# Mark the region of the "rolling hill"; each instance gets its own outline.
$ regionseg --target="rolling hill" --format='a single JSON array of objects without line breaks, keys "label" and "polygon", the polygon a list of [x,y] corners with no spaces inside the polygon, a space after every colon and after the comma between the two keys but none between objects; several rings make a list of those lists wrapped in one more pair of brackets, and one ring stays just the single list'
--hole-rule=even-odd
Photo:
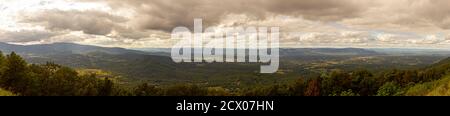
[{"label": "rolling hill", "polygon": [[133,50],[129,50],[122,48],[113,48],[101,47],[85,45],[82,45],[70,43],[60,43],[48,44],[26,45],[17,45],[4,43],[0,43],[0,49],[4,52],[10,52],[15,51],[16,53],[23,54],[45,55],[54,54],[85,54],[93,52],[101,52],[111,54],[126,54],[130,53],[139,54],[149,54],[146,52],[137,51]]},{"label": "rolling hill", "polygon": [[442,79],[430,82],[419,84],[412,87],[407,90],[405,95],[410,96],[450,96],[450,75],[447,75],[442,78]]},{"label": "rolling hill", "polygon": [[119,48],[112,48],[84,45],[69,43],[61,43],[34,45],[16,45],[4,43],[0,43],[0,50],[5,53],[15,51],[31,63],[41,64],[49,61],[59,64],[75,68],[94,69],[99,69],[120,75],[128,81],[136,82],[145,81],[162,84],[169,83],[183,83],[188,82],[212,85],[223,85],[232,86],[258,84],[277,83],[281,83],[285,81],[290,81],[298,78],[319,75],[325,71],[336,69],[354,70],[362,67],[376,71],[382,69],[413,67],[419,67],[426,66],[440,60],[446,56],[416,56],[412,57],[406,56],[386,56],[382,53],[375,52],[370,50],[353,48],[333,49],[335,48],[309,48],[287,49],[280,49],[280,69],[278,73],[272,74],[262,74],[258,73],[260,64],[238,63],[184,63],[178,64],[173,62],[169,56],[160,50],[156,52],[149,52]]},{"label": "rolling hill", "polygon": [[408,89],[405,94],[408,96],[449,96],[450,94],[450,58],[447,58],[437,63],[432,65],[425,70],[425,71],[430,72],[432,72],[433,75],[430,76],[441,77],[440,79],[433,81],[420,84],[418,84]]}]

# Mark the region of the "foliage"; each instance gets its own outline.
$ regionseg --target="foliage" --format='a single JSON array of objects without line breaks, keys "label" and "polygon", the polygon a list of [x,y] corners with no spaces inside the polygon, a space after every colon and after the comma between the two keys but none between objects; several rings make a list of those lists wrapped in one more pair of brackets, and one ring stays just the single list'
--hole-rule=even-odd
[{"label": "foliage", "polygon": [[310,80],[309,80],[307,88],[305,92],[305,96],[319,96],[321,95],[320,91],[321,93],[321,89],[320,86],[321,88],[320,82],[321,84],[321,80],[320,79],[322,78],[315,78]]},{"label": "foliage", "polygon": [[206,96],[208,91],[206,90],[208,89],[203,88],[193,84],[176,84],[178,85],[171,86],[167,88],[164,92],[164,95],[171,96]]},{"label": "foliage", "polygon": [[48,63],[41,65],[28,64],[19,56],[13,52],[11,54],[6,56],[6,58],[2,62],[3,55],[0,55],[0,64],[5,64],[1,69],[0,83],[1,87],[14,93],[18,95],[27,96],[101,96],[122,95],[126,94],[122,90],[109,79],[107,78],[98,78],[94,75],[85,76],[81,76],[74,70],[70,68],[57,65],[53,63]]},{"label": "foliage", "polygon": [[380,87],[380,89],[378,91],[377,96],[397,96],[401,95],[401,89],[396,83],[392,82],[389,82]]},{"label": "foliage", "polygon": [[442,79],[430,82],[422,83],[423,84],[418,84],[408,89],[405,95],[410,96],[449,96],[450,94],[450,90],[448,89],[450,86],[450,75],[447,75]]},{"label": "foliage", "polygon": [[355,93],[350,89],[348,90],[343,92],[338,96],[361,96],[359,94]]},{"label": "foliage", "polygon": [[[279,83],[274,80],[260,80],[266,76],[260,75],[247,75],[237,78],[232,78],[235,82],[233,86],[211,86],[207,84],[189,83],[183,83],[163,86],[153,83],[143,83],[139,85],[131,87],[122,85],[116,77],[100,70],[76,70],[53,63],[49,62],[44,64],[29,64],[20,56],[13,52],[5,56],[0,53],[0,89],[0,95],[39,96],[395,96],[406,95],[410,96],[437,95],[450,95],[450,77],[441,78],[450,72],[450,60],[448,59],[429,67],[423,69],[409,70],[390,70],[380,73],[374,74],[367,70],[361,69],[353,71],[335,70],[328,72],[323,72],[321,76],[317,76],[313,78],[298,77],[297,80],[287,83]],[[240,85],[248,82],[259,83],[259,85],[247,86]],[[266,84],[271,81],[274,84]]]},{"label": "foliage", "polygon": [[1,89],[0,90],[0,96],[16,96],[16,95],[9,91],[8,91]]}]

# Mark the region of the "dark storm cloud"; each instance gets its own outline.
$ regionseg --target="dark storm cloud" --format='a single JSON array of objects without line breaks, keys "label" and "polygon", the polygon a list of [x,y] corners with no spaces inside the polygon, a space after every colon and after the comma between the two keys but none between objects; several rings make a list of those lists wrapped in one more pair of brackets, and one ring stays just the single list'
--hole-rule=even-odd
[{"label": "dark storm cloud", "polygon": [[114,8],[131,8],[137,11],[137,15],[134,20],[138,27],[142,29],[149,29],[169,31],[177,26],[187,26],[192,27],[194,18],[204,18],[204,24],[213,25],[220,23],[220,20],[229,14],[243,14],[260,19],[264,19],[273,14],[282,15],[290,15],[301,16],[307,19],[323,21],[334,21],[356,16],[365,9],[352,0],[125,0],[80,0],[83,1],[94,1],[107,2]]}]

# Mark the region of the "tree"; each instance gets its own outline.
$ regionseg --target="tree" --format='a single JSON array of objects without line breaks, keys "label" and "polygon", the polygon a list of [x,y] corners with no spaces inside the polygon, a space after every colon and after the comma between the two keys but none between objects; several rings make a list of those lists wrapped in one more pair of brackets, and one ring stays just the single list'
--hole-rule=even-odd
[{"label": "tree", "polygon": [[228,91],[230,90],[220,87],[210,87],[208,88],[208,92],[207,96],[232,96],[232,94]]},{"label": "tree", "polygon": [[148,83],[143,83],[145,84],[142,84],[138,86],[134,89],[134,94],[137,96],[156,96],[161,94],[161,89],[156,87],[157,86],[146,84]]},{"label": "tree", "polygon": [[113,83],[109,78],[105,78],[102,82],[100,87],[99,88],[99,96],[111,96],[113,92]]},{"label": "tree", "polygon": [[359,94],[355,93],[350,89],[346,91],[344,91],[338,96],[361,96]]},{"label": "tree", "polygon": [[379,87],[377,83],[376,82],[376,78],[372,77],[367,77],[363,79],[360,83],[358,90],[359,90],[359,94],[362,96],[372,96],[377,94],[377,91],[380,86]]},{"label": "tree", "polygon": [[354,90],[354,92],[360,94],[358,95],[366,96],[375,95],[378,88],[376,85],[375,80],[372,73],[366,70],[359,70],[354,72],[351,75],[352,80],[351,87],[349,90]]},{"label": "tree", "polygon": [[[13,52],[5,58],[2,56],[0,51],[0,87],[7,90],[12,92],[18,95],[27,96],[102,96],[125,95],[131,95],[130,91],[124,87],[114,86],[114,82],[108,78],[104,79],[97,78],[95,74],[89,75],[78,75],[77,71],[73,69],[66,67],[60,66],[56,64],[52,63],[47,63],[42,65],[32,64],[28,65],[20,56]],[[147,92],[149,89],[146,89]]]},{"label": "tree", "polygon": [[290,87],[290,91],[291,95],[296,96],[304,96],[306,85],[305,87],[305,82],[303,77],[302,77],[298,79],[297,79],[295,83]]},{"label": "tree", "polygon": [[269,86],[269,87],[267,91],[267,93],[268,91],[267,96],[284,96],[288,95],[288,87],[285,85],[281,85],[275,84],[277,85]]},{"label": "tree", "polygon": [[347,73],[342,71],[336,70],[327,75],[322,74],[324,75],[322,77],[323,79],[321,83],[321,89],[322,95],[330,95],[337,94],[341,92],[346,90],[351,89],[352,84],[352,80],[351,76]]},{"label": "tree", "polygon": [[377,96],[397,96],[401,95],[401,89],[396,83],[392,82],[389,82],[380,87],[380,89],[378,91]]},{"label": "tree", "polygon": [[17,92],[22,92],[25,87],[27,84],[24,79],[26,75],[27,65],[27,63],[18,55],[14,52],[13,52],[9,55],[7,55],[6,60],[5,66],[6,66],[4,74],[2,78],[2,86],[10,90]]},{"label": "tree", "polygon": [[180,84],[176,85],[169,87],[165,90],[165,95],[170,96],[206,96],[208,91],[206,90],[208,89],[203,88],[193,84]]},{"label": "tree", "polygon": [[319,96],[321,95],[320,91],[321,92],[320,84],[321,82],[320,78],[313,78],[315,79],[310,79],[308,83],[307,90],[306,88],[305,96]]},{"label": "tree", "polygon": [[6,68],[6,59],[3,53],[3,52],[0,51],[0,79],[2,77]]},{"label": "tree", "polygon": [[82,88],[80,87],[75,86],[80,83],[80,82],[76,80],[78,77],[78,73],[74,70],[70,68],[66,67],[61,67],[63,68],[60,68],[54,73],[53,78],[56,83],[53,84],[55,85],[47,85],[56,87],[57,93],[60,95],[67,96],[71,96],[76,95],[77,91]]}]

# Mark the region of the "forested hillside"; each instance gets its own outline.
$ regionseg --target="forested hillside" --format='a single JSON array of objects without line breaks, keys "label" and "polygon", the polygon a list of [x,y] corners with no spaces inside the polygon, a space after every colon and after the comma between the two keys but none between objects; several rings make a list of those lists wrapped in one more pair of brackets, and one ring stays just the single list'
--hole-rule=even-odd
[{"label": "forested hillside", "polygon": [[187,82],[162,86],[151,83],[143,83],[137,86],[128,87],[123,85],[114,77],[104,76],[100,76],[94,73],[98,71],[84,71],[80,73],[74,69],[58,65],[53,63],[39,64],[29,64],[18,55],[13,52],[5,56],[0,54],[0,86],[3,90],[0,91],[1,95],[9,95],[32,96],[391,96],[414,95],[447,95],[448,77],[443,77],[450,72],[450,59],[446,59],[429,67],[420,69],[408,70],[391,70],[378,74],[374,74],[369,71],[363,69],[351,71],[334,70],[330,73],[324,73],[319,76],[311,78],[306,78],[300,77],[298,80],[284,83],[276,83],[262,86],[258,85],[236,88],[232,88],[221,86],[213,86]]},{"label": "forested hillside", "polygon": [[81,70],[86,69],[101,70],[117,77],[115,80],[134,86],[146,82],[159,86],[169,86],[178,83],[194,83],[203,86],[215,87],[217,86],[234,90],[263,85],[283,84],[292,82],[300,78],[312,78],[338,70],[348,72],[363,69],[376,75],[394,69],[415,69],[425,67],[445,58],[449,55],[388,55],[367,49],[353,48],[291,48],[280,49],[280,67],[277,73],[273,74],[259,74],[261,64],[247,63],[174,63],[166,53],[152,52],[147,52],[131,50],[120,48],[113,48],[75,44],[71,43],[61,43],[30,45],[17,45],[4,43],[0,43],[0,49],[6,53],[14,51],[30,64],[40,65],[49,62]]},{"label": "forested hillside", "polygon": [[405,95],[410,96],[450,96],[450,75],[446,75],[445,77],[439,80],[424,83],[415,85],[407,90],[405,94]]}]

